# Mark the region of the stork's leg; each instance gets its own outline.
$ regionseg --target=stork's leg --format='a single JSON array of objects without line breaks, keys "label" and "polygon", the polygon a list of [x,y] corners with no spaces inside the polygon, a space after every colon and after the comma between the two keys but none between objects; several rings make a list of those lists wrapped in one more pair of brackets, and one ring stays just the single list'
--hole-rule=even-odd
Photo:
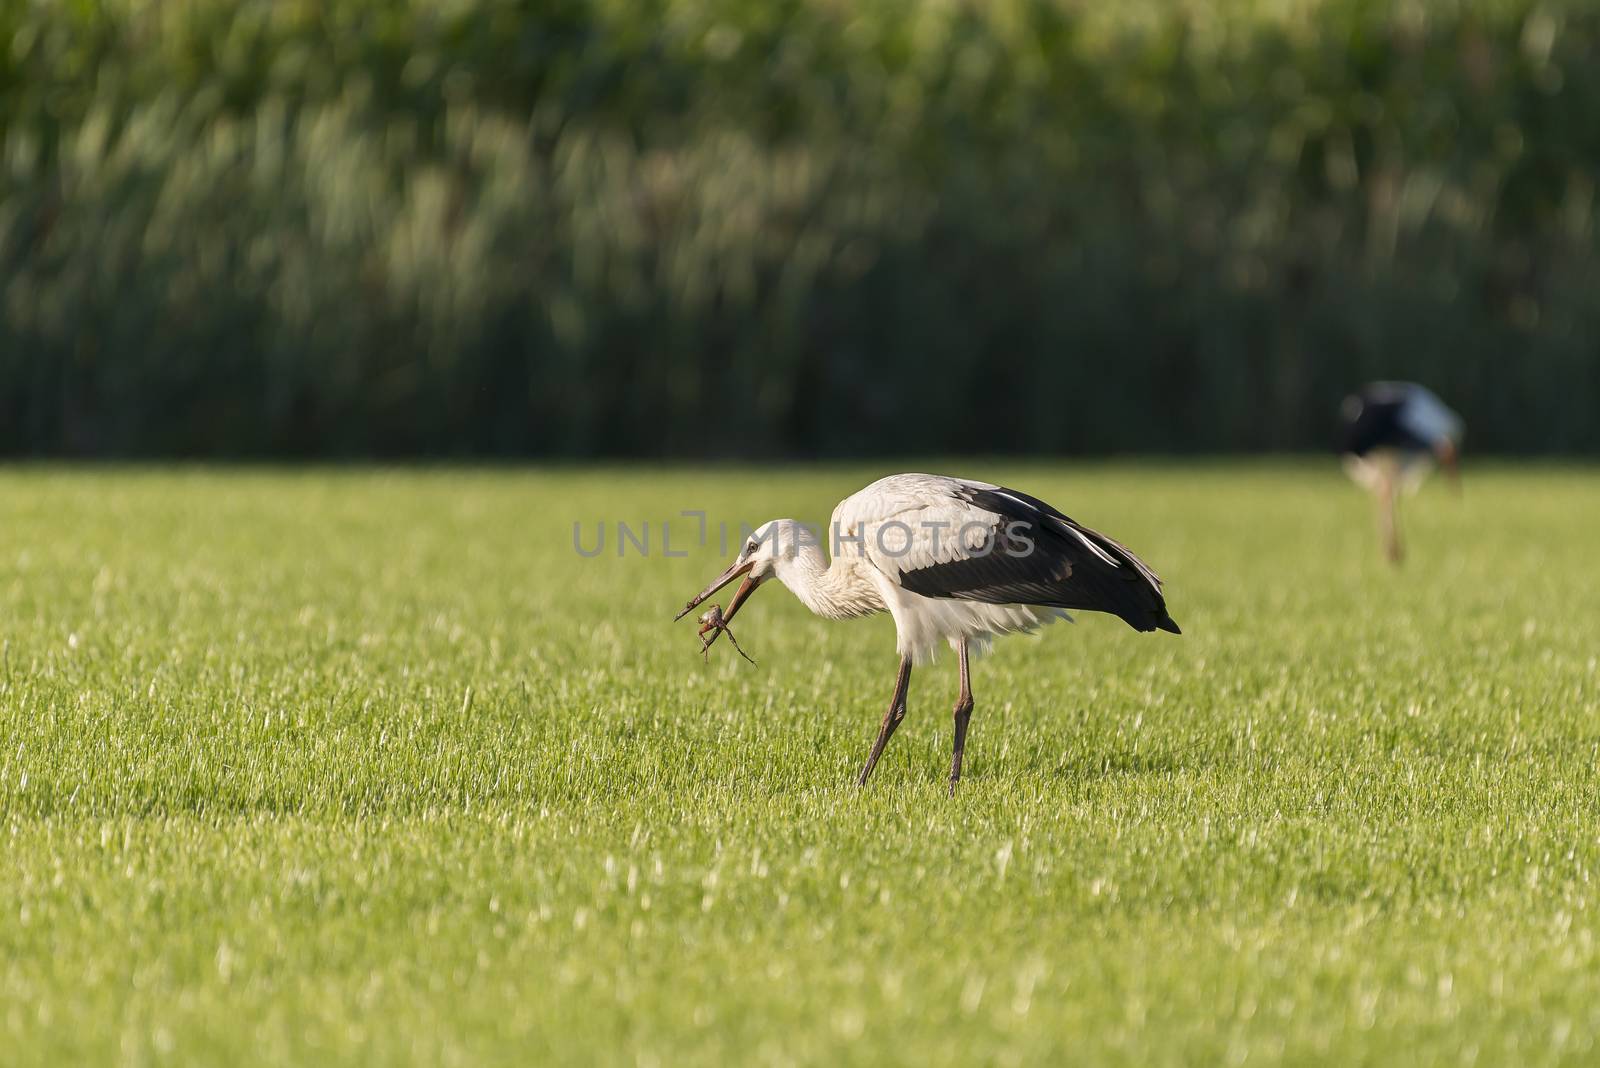
[{"label": "stork's leg", "polygon": [[1398,473],[1386,472],[1378,487],[1379,526],[1386,556],[1391,564],[1401,564],[1404,555],[1399,528],[1398,509]]},{"label": "stork's leg", "polygon": [[865,765],[858,778],[858,786],[864,786],[874,769],[888,741],[906,714],[906,702],[913,660],[908,656],[902,659],[893,696],[881,724],[879,732]]},{"label": "stork's leg", "polygon": [[957,641],[957,652],[959,663],[960,690],[954,709],[954,737],[949,789],[951,796],[955,794],[956,785],[960,779],[966,735],[974,703],[970,686],[968,641],[963,637]]}]

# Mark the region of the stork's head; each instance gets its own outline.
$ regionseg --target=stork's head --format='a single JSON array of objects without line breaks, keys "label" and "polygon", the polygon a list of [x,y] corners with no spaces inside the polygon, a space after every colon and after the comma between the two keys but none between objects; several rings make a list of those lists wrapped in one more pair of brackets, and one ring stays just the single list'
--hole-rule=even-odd
[{"label": "stork's head", "polygon": [[686,604],[674,619],[681,619],[718,591],[738,578],[744,578],[723,614],[725,620],[730,620],[754,590],[763,582],[774,575],[783,564],[796,558],[804,545],[818,545],[818,536],[815,530],[793,519],[775,519],[761,525],[746,538],[730,566]]}]

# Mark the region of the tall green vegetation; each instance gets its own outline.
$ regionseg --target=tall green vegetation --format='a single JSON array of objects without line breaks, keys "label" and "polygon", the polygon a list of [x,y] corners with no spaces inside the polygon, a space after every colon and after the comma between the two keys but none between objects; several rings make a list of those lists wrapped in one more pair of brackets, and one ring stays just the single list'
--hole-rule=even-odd
[{"label": "tall green vegetation", "polygon": [[1600,14],[1576,3],[1215,0],[1203,3],[662,0],[102,0],[98,3],[10,3],[0,14],[0,451],[114,454],[600,454],[1300,448],[1323,446],[1340,392],[1371,376],[1426,379],[1467,414],[1475,448],[1600,452],[1600,258],[1593,212],[1600,161]]}]

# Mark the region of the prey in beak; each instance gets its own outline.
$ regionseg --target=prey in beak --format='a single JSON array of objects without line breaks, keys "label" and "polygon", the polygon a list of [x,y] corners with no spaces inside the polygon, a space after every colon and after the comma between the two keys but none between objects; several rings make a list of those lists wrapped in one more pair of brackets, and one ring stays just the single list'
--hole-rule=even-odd
[{"label": "prey in beak", "polygon": [[[739,644],[719,605],[713,604],[710,609],[699,617],[700,626],[698,632],[701,639],[703,658],[708,659],[709,648],[719,635],[725,632],[739,655],[754,665],[756,661],[745,652]],[[711,638],[705,637],[709,631]]]},{"label": "prey in beak", "polygon": [[[739,648],[727,625],[756,588],[761,584],[762,580],[750,574],[756,561],[745,559],[736,559],[733,564],[698,594],[689,600],[673,619],[676,623],[720,590],[738,578],[742,579],[725,611],[714,606],[701,620],[702,652],[706,652],[719,635],[727,631],[736,648]],[[740,654],[750,659],[740,648]],[[709,630],[710,638],[704,637]]]}]

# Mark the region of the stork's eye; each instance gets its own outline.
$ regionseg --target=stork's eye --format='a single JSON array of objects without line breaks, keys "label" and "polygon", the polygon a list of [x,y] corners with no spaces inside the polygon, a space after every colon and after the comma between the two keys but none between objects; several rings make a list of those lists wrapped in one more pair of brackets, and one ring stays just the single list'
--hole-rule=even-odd
[{"label": "stork's eye", "polygon": [[746,556],[752,555],[756,552],[757,544],[753,539],[746,546],[744,551]]}]

